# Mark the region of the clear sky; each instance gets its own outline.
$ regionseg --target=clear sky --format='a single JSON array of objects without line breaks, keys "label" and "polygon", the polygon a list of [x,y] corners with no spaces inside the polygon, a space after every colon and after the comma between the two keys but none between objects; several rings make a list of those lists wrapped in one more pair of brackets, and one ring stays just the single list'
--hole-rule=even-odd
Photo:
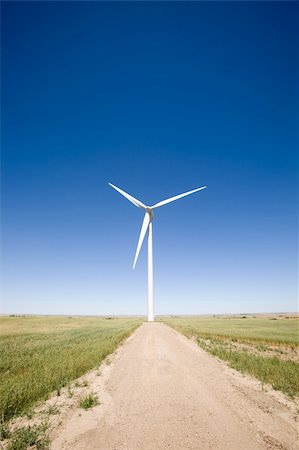
[{"label": "clear sky", "polygon": [[153,226],[154,244],[155,309],[158,314],[226,313],[295,311],[297,307],[297,158],[296,154],[298,114],[297,105],[298,3],[289,2],[1,2],[2,18],[2,313],[102,314],[146,314],[146,246],[142,250],[136,268],[131,270],[143,213],[107,185],[111,181],[148,205],[166,198],[206,184],[208,188],[157,210]]}]

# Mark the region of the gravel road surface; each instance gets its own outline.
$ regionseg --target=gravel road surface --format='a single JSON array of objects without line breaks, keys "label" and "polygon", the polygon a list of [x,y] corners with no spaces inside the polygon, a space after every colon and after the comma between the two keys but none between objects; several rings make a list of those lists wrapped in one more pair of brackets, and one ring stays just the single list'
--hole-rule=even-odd
[{"label": "gravel road surface", "polygon": [[87,412],[76,407],[68,411],[62,424],[52,434],[51,450],[160,450],[164,449],[183,450],[263,450],[267,449],[298,450],[298,421],[296,404],[280,393],[268,388],[263,388],[257,380],[243,375],[230,368],[223,362],[201,350],[195,343],[163,324],[154,322],[143,324],[117,351],[103,370],[101,376],[96,376],[95,372],[89,374],[89,389],[99,396],[100,404]]}]

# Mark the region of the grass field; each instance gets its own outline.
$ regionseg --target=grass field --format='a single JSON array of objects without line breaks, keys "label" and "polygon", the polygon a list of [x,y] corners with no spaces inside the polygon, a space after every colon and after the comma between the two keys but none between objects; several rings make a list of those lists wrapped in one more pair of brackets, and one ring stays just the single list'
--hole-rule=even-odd
[{"label": "grass field", "polygon": [[262,382],[271,384],[274,389],[280,390],[291,397],[299,396],[299,369],[297,348],[298,344],[298,319],[294,317],[277,316],[261,317],[257,316],[229,317],[210,317],[182,316],[180,317],[165,317],[160,319],[186,336],[195,339],[202,348],[212,354],[228,362],[230,366],[241,372],[254,376]]},{"label": "grass field", "polygon": [[[0,317],[0,424],[24,413],[28,414],[36,402],[45,399],[53,392],[59,395],[61,389],[88,371],[99,366],[104,358],[115,350],[122,340],[129,336],[142,322],[142,318],[52,317]],[[236,370],[253,375],[264,383],[270,383],[274,388],[282,391],[292,397],[299,395],[299,367],[296,349],[298,342],[298,319],[282,317],[215,317],[183,316],[159,318],[164,322],[190,338],[196,339],[197,343],[206,351],[226,361]]]},{"label": "grass field", "polygon": [[129,318],[65,317],[30,317],[0,317],[0,420],[4,422],[29,410],[36,401],[47,398],[54,390],[58,395],[61,388],[67,385],[72,380],[82,375],[86,372],[100,365],[101,361],[109,354],[143,322],[140,318]]}]

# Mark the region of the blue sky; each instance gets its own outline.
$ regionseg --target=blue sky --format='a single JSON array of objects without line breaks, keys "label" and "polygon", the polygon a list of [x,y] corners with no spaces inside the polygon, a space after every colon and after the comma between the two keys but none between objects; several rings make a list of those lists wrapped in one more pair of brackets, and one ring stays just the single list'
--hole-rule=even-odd
[{"label": "blue sky", "polygon": [[207,189],[157,210],[154,223],[155,312],[159,314],[225,313],[295,311],[297,307],[297,108],[298,4],[289,2],[2,2],[2,306],[3,313],[104,314],[146,314],[146,248],[142,249],[136,269],[132,272],[132,263],[143,216],[141,211],[108,186],[111,181],[148,205],[206,184]]}]

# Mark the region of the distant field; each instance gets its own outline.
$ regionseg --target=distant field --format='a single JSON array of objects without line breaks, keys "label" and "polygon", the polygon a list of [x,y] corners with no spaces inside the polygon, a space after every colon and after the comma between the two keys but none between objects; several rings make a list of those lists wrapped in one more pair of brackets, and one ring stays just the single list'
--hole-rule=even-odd
[{"label": "distant field", "polygon": [[59,392],[62,387],[67,385],[70,381],[82,375],[89,370],[98,366],[105,357],[114,351],[121,341],[127,337],[142,323],[142,319],[129,317],[125,318],[69,317],[26,317],[0,317],[0,420],[5,421],[28,410],[37,400],[45,398],[53,391]]},{"label": "distant field", "polygon": [[247,342],[258,342],[278,344],[285,344],[290,346],[298,344],[298,330],[299,320],[294,317],[286,318],[286,316],[271,316],[267,317],[253,316],[244,316],[239,317],[231,316],[210,316],[206,317],[200,316],[187,316],[169,317],[163,318],[164,323],[168,323],[174,327],[178,327],[186,335],[195,335],[200,331],[201,337],[211,337],[230,338],[237,338],[238,341]]},{"label": "distant field", "polygon": [[238,317],[230,316],[203,317],[198,316],[164,317],[160,319],[186,336],[195,339],[202,348],[212,354],[228,362],[230,366],[243,373],[247,373],[256,377],[264,383],[270,383],[274,389],[280,390],[292,397],[299,395],[298,334],[299,321],[296,317],[276,316],[263,317],[245,316]]}]

